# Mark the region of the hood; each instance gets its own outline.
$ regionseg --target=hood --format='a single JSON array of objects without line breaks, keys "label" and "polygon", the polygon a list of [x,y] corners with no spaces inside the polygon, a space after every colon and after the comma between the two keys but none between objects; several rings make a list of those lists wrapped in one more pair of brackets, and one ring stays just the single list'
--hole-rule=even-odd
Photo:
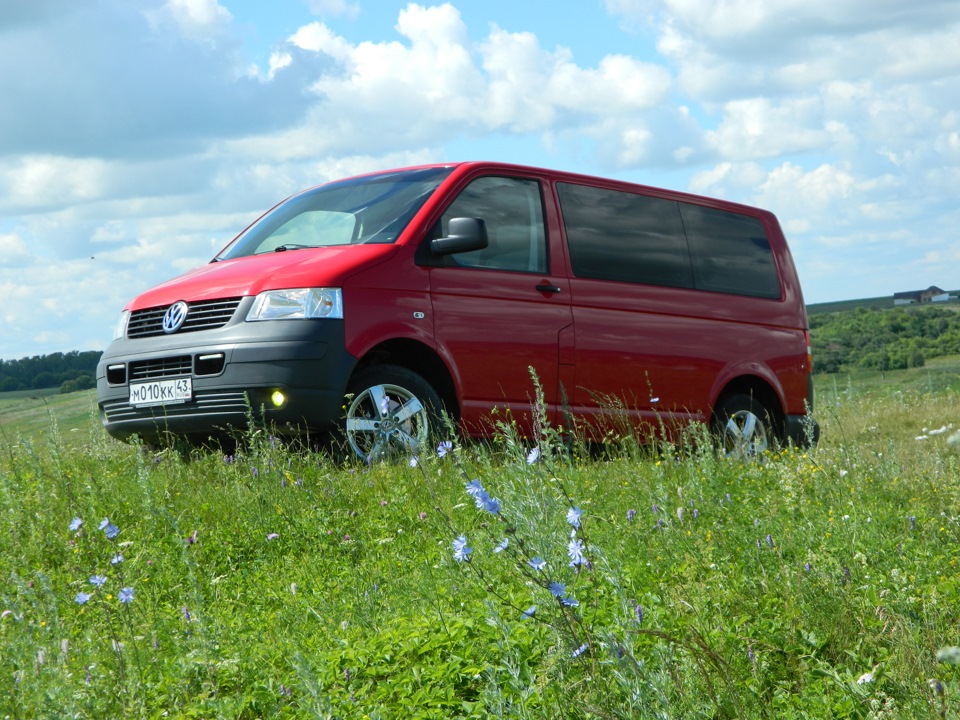
[{"label": "hood", "polygon": [[214,262],[196,268],[163,283],[141,294],[128,304],[126,309],[133,310],[168,305],[181,300],[189,302],[256,295],[265,290],[305,287],[341,287],[345,278],[357,271],[372,264],[377,264],[396,252],[396,246],[391,244],[372,244],[289,250]]}]

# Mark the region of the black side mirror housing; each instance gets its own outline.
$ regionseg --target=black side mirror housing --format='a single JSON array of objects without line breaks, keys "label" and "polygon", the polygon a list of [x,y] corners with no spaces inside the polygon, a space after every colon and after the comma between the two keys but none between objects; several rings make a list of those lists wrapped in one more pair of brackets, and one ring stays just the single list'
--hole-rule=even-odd
[{"label": "black side mirror housing", "polygon": [[464,218],[453,218],[449,221],[448,228],[449,233],[447,237],[433,239],[430,244],[433,255],[445,255],[473,251],[488,247],[488,237],[485,222],[479,218]]}]

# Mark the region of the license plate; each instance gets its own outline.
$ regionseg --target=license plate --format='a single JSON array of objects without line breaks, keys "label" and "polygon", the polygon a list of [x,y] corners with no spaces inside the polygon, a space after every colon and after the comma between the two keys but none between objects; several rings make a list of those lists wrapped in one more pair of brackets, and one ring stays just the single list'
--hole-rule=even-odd
[{"label": "license plate", "polygon": [[135,407],[140,407],[184,403],[192,398],[192,379],[188,377],[135,383],[131,383],[129,387],[129,404]]}]

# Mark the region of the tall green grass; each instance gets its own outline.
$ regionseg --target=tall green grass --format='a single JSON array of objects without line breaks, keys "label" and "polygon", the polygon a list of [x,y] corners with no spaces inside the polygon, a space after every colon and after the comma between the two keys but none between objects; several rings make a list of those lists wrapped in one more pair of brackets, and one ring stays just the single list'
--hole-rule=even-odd
[{"label": "tall green grass", "polygon": [[[508,428],[492,441],[423,454],[416,463],[367,466],[285,448],[258,431],[237,456],[153,454],[112,442],[95,429],[68,446],[55,428],[37,438],[4,433],[0,448],[0,716],[21,718],[108,717],[233,718],[635,718],[881,718],[955,717],[960,709],[960,679],[954,666],[937,660],[938,649],[960,644],[960,578],[957,567],[960,447],[949,443],[960,424],[960,401],[954,391],[867,392],[839,384],[820,391],[821,447],[804,453],[791,449],[746,466],[716,457],[702,441],[653,453],[624,440],[592,454],[567,449],[548,427],[537,439],[516,438]],[[464,486],[475,478],[495,503],[479,504]],[[570,541],[581,540],[584,563],[570,567]],[[456,560],[453,542],[462,535],[471,552]],[[559,598],[550,593],[551,581],[565,585]],[[567,514],[580,509],[577,528]]]}]

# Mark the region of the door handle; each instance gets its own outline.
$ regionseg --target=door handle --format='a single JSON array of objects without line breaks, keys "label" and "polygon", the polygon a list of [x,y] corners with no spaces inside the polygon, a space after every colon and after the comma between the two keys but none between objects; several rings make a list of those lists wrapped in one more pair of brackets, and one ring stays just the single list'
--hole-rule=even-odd
[{"label": "door handle", "polygon": [[561,292],[561,288],[558,286],[549,284],[541,283],[536,286],[536,290],[540,292],[556,294]]}]

